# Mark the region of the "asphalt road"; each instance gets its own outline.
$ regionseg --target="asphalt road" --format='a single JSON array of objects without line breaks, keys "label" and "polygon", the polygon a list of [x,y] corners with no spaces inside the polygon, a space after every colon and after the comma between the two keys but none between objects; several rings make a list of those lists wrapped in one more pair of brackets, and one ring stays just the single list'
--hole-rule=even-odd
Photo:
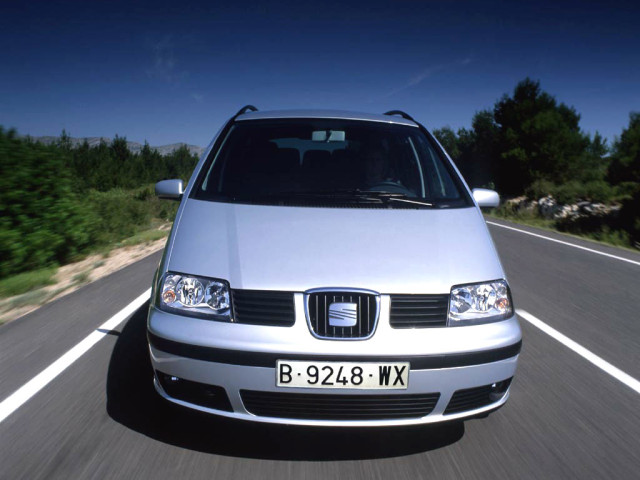
[{"label": "asphalt road", "polygon": [[[311,429],[232,422],[173,407],[160,399],[153,390],[145,340],[145,304],[0,424],[0,479],[150,478],[365,478],[369,479],[458,478],[640,478],[640,394],[524,320],[524,345],[508,405],[488,418],[455,425],[385,429]],[[491,225],[490,229],[508,276],[517,308],[525,310],[637,380],[640,376],[640,265]],[[0,401],[5,399],[148,288],[160,254],[156,254],[0,328]],[[639,262],[640,255],[525,227],[516,227]]]}]

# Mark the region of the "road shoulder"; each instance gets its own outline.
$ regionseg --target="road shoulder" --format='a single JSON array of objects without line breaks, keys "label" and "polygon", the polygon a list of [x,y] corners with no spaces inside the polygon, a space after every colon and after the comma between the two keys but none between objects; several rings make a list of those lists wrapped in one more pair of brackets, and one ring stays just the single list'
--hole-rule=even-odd
[{"label": "road shoulder", "polygon": [[555,240],[560,242],[564,242],[584,248],[595,250],[599,252],[620,257],[636,262],[640,262],[640,252],[636,252],[630,249],[617,247],[592,240],[561,232],[539,228],[487,215],[484,215],[485,221],[490,225],[498,227],[508,227]]}]

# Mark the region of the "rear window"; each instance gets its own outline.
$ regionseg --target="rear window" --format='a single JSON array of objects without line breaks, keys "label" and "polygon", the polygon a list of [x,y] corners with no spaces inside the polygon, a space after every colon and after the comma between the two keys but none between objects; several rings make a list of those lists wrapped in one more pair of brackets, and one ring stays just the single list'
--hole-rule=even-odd
[{"label": "rear window", "polygon": [[203,200],[276,205],[310,205],[338,203],[342,206],[383,206],[387,208],[437,208],[458,207],[471,205],[459,178],[421,130],[415,127],[382,123],[332,119],[297,119],[291,120],[238,122],[232,127],[216,152],[212,152],[202,171],[193,196]]}]

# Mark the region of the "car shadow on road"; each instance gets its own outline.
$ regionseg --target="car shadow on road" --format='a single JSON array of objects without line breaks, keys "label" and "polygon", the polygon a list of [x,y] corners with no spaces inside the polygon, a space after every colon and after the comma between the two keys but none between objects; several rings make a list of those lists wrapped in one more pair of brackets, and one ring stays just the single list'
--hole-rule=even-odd
[{"label": "car shadow on road", "polygon": [[146,340],[146,317],[147,307],[145,303],[123,327],[111,356],[107,381],[107,412],[112,419],[133,430],[161,442],[197,451],[236,457],[282,460],[351,460],[393,457],[419,453],[444,447],[459,441],[464,434],[464,423],[455,423],[444,425],[383,428],[329,428],[289,426],[247,422],[212,416],[175,405],[165,400],[156,393],[152,383],[152,372]]}]

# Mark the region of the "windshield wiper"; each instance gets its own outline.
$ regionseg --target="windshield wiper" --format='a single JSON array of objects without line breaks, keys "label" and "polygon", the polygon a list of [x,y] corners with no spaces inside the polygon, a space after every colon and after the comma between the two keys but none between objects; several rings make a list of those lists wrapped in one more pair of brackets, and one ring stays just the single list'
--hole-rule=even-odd
[{"label": "windshield wiper", "polygon": [[268,195],[277,196],[284,196],[288,195],[295,196],[317,196],[330,197],[337,196],[342,197],[350,195],[358,195],[362,194],[377,193],[375,192],[368,192],[357,189],[353,190],[319,190],[299,191],[295,191],[275,192]]},{"label": "windshield wiper", "polygon": [[344,201],[351,201],[361,203],[374,203],[387,205],[391,208],[391,202],[400,202],[406,204],[405,208],[412,204],[416,208],[424,207],[433,208],[435,204],[411,197],[403,193],[385,192],[355,189],[350,190],[318,191],[294,191],[273,193],[260,196],[264,199],[278,199],[283,200],[287,198],[315,198],[330,199]]},{"label": "windshield wiper", "polygon": [[393,201],[410,203],[430,207],[434,207],[434,204],[432,203],[427,202],[418,200],[414,200],[407,198],[393,197],[389,197],[388,196],[387,201]]},{"label": "windshield wiper", "polygon": [[409,203],[418,205],[422,205],[428,207],[434,207],[433,203],[417,199],[410,197],[403,193],[399,193],[379,191],[373,191],[354,190],[348,192],[350,193],[360,195],[365,195],[374,197],[378,199],[382,199],[388,202],[393,202],[391,201]]},{"label": "windshield wiper", "polygon": [[304,198],[316,199],[320,198],[324,200],[330,199],[344,201],[353,201],[361,203],[371,203],[371,202],[379,204],[384,203],[383,199],[368,195],[360,195],[360,194],[343,191],[310,191],[306,192],[282,192],[269,194],[260,196],[265,199],[273,199],[286,200],[287,197],[299,199]]}]

